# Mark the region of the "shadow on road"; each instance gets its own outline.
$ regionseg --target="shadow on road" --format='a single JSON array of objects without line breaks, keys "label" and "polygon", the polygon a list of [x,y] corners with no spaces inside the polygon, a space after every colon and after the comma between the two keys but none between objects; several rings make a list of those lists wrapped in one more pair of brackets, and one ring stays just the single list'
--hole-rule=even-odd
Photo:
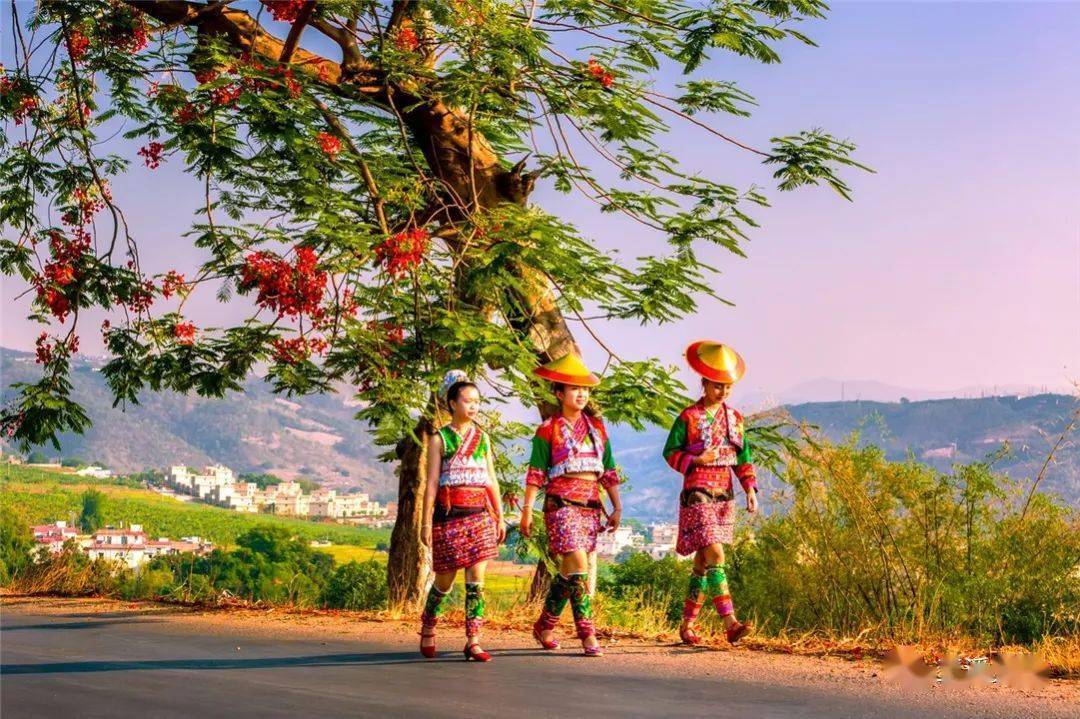
[{"label": "shadow on road", "polygon": [[95,661],[0,665],[0,676],[39,674],[110,672],[125,671],[170,670],[235,670],[300,667],[320,667],[350,665],[381,665],[419,663],[432,661],[417,656],[412,652],[355,653],[243,659],[188,659],[133,661]]},{"label": "shadow on road", "polygon": [[90,621],[60,622],[19,625],[21,624],[3,625],[0,631],[5,633],[24,630],[56,630],[101,628],[114,625],[131,624],[140,624],[157,623],[164,620],[138,617],[131,617]]}]

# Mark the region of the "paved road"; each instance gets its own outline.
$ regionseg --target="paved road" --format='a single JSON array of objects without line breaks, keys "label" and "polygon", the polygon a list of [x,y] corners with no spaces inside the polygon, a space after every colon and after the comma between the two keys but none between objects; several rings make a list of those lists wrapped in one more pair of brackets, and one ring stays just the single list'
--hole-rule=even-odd
[{"label": "paved road", "polygon": [[587,716],[655,717],[686,716],[778,718],[927,716],[923,713],[877,701],[815,693],[799,688],[733,681],[720,677],[708,681],[655,677],[620,665],[617,654],[594,660],[568,653],[546,654],[529,647],[505,649],[488,665],[467,664],[454,654],[430,662],[401,646],[349,640],[321,641],[242,636],[239,632],[209,634],[165,624],[167,617],[134,614],[36,614],[31,606],[4,607],[0,637],[0,711],[5,719],[56,717],[257,717],[261,719],[284,716],[354,717]]}]

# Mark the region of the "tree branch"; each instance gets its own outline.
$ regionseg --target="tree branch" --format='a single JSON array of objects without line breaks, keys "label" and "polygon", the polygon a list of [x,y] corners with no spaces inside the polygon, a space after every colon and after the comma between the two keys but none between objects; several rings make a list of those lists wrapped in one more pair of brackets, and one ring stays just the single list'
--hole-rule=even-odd
[{"label": "tree branch", "polygon": [[311,18],[315,9],[315,0],[308,0],[299,12],[297,18],[293,23],[286,39],[280,56],[278,61],[282,64],[286,64],[290,62],[292,56],[298,44],[301,34]]}]

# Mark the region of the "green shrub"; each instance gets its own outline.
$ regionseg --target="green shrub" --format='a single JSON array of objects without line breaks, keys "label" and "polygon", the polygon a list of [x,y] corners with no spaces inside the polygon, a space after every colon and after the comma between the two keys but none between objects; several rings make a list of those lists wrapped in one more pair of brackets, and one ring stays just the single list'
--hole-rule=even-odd
[{"label": "green shrub", "polygon": [[361,563],[353,561],[338,567],[330,579],[323,593],[322,600],[324,605],[328,607],[352,610],[373,610],[385,608],[388,596],[386,569],[383,564],[374,560]]},{"label": "green shrub", "polygon": [[28,523],[24,515],[18,512],[14,508],[5,506],[0,509],[0,586],[7,586],[13,579],[23,572],[31,560],[32,555],[36,546]]}]

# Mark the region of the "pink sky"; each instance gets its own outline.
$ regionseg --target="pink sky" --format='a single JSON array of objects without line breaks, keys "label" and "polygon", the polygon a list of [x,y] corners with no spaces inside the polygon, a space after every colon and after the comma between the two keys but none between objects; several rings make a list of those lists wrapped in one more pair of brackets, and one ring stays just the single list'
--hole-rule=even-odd
[{"label": "pink sky", "polygon": [[[1023,384],[1065,390],[1080,374],[1080,51],[1080,3],[837,3],[829,21],[807,27],[820,48],[787,47],[782,66],[758,67],[726,57],[713,61],[708,75],[737,81],[761,103],[752,120],[720,120],[725,130],[757,146],[768,146],[768,137],[819,126],[859,144],[858,159],[877,169],[874,175],[851,175],[854,204],[822,189],[783,194],[771,190],[769,171],[703,133],[682,130],[671,138],[672,150],[694,170],[741,188],[757,182],[767,190],[774,207],[753,213],[763,226],[753,234],[746,261],[716,250],[707,257],[724,271],[716,287],[735,307],[707,301],[694,317],[664,327],[597,326],[619,353],[628,358],[650,354],[681,365],[681,350],[691,340],[709,337],[733,344],[749,361],[746,390],[769,393],[818,378],[879,381],[907,387],[943,390]],[[125,206],[151,271],[195,266],[198,255],[179,234],[190,224],[198,189],[181,175],[179,157],[153,172],[138,165],[114,184],[114,194]],[[540,187],[533,199],[575,223],[602,246],[632,258],[660,245],[636,225],[597,213],[593,204]],[[24,320],[28,299],[16,300],[22,284],[4,277],[0,310],[2,346],[29,350],[42,327]],[[209,294],[187,314],[197,323],[221,324],[223,313]],[[102,350],[92,322],[87,322],[82,347],[92,354]],[[583,341],[589,360],[603,362],[602,352]]]}]

